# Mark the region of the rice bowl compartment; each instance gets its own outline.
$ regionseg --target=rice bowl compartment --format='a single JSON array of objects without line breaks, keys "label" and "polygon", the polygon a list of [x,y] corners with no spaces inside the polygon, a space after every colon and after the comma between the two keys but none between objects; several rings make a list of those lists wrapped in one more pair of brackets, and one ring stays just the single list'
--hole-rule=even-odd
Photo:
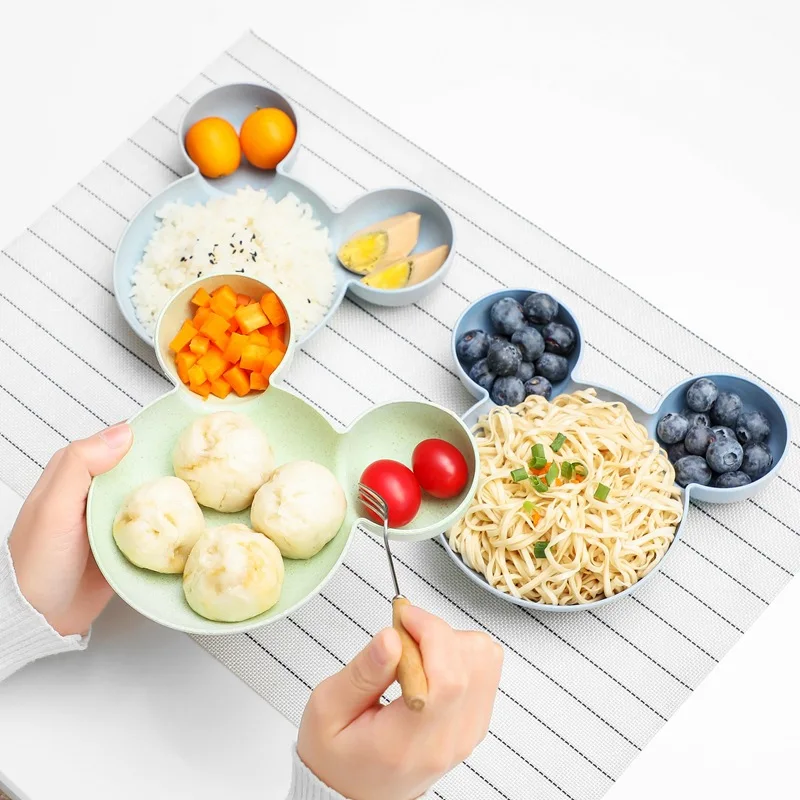
[{"label": "rice bowl compartment", "polygon": [[[366,192],[341,210],[332,207],[310,187],[288,174],[301,146],[302,124],[290,102],[277,92],[263,85],[239,83],[215,88],[190,104],[178,128],[178,139],[186,174],[147,202],[127,226],[116,249],[113,270],[114,293],[122,315],[140,338],[152,345],[154,322],[170,295],[188,281],[213,274],[210,270],[234,271],[228,264],[231,236],[213,236],[205,222],[195,238],[209,244],[198,256],[198,260],[208,258],[203,264],[180,262],[179,253],[187,253],[194,230],[179,228],[180,234],[162,232],[163,248],[153,245],[146,273],[139,274],[137,296],[140,305],[151,307],[144,321],[139,318],[133,296],[134,275],[153,236],[160,228],[158,214],[171,204],[205,204],[214,199],[239,198],[238,193],[247,188],[267,192],[266,204],[283,202],[287,220],[297,219],[298,230],[308,213],[328,233],[329,253],[306,268],[306,281],[299,275],[287,278],[283,294],[284,302],[294,309],[296,339],[301,342],[313,335],[333,314],[348,290],[365,300],[380,305],[393,306],[414,303],[440,285],[453,260],[454,233],[451,219],[439,202],[414,189],[390,188]],[[345,269],[338,261],[336,251],[349,234],[387,216],[413,210],[423,215],[419,247],[448,246],[449,254],[435,274],[417,285],[390,291],[372,288],[360,283],[360,277]],[[287,113],[298,131],[291,150],[273,171],[254,168],[243,156],[240,167],[229,176],[208,180],[188,156],[184,142],[187,131],[197,120],[218,115],[238,127],[255,108],[276,107]],[[247,260],[246,272],[276,286],[290,267],[272,270],[270,258],[264,257],[264,271],[253,274]],[[309,280],[313,283],[314,305],[304,321],[298,312]],[[184,209],[173,209],[179,222],[190,216]],[[286,250],[286,264],[299,260]],[[297,212],[291,196],[299,202]]]}]

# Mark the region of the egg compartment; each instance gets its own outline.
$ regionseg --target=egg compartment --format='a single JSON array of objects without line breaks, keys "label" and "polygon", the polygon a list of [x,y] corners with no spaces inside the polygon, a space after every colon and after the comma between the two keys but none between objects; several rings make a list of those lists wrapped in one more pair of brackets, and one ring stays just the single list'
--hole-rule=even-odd
[{"label": "egg compartment", "polygon": [[[595,389],[599,400],[624,403],[636,421],[645,427],[650,438],[658,442],[656,427],[663,414],[682,411],[686,407],[685,396],[687,388],[702,376],[713,380],[721,391],[735,392],[743,399],[743,410],[761,410],[767,417],[772,428],[767,444],[773,456],[773,466],[764,476],[744,486],[728,488],[720,488],[693,483],[682,489],[683,515],[672,544],[659,562],[649,573],[627,589],[611,597],[601,599],[585,605],[555,606],[517,598],[491,587],[483,576],[465,563],[461,555],[450,548],[446,533],[440,536],[444,549],[460,570],[471,580],[501,599],[530,609],[555,612],[573,612],[593,608],[613,602],[636,590],[661,568],[681,536],[692,499],[712,503],[730,503],[748,500],[775,478],[786,455],[791,437],[788,419],[779,401],[769,389],[748,378],[724,373],[711,373],[688,378],[667,391],[653,408],[644,408],[628,397],[600,384],[582,382],[576,375],[582,356],[582,338],[580,328],[572,312],[558,301],[560,309],[556,319],[572,327],[576,334],[576,346],[568,358],[570,369],[567,378],[553,386],[552,397],[591,388]],[[537,289],[511,289],[491,293],[476,301],[464,311],[454,327],[451,344],[451,351],[457,372],[462,382],[479,401],[461,417],[471,431],[481,417],[495,406],[487,391],[472,381],[456,355],[456,344],[463,334],[472,329],[493,330],[488,309],[500,298],[510,296],[520,302]]]},{"label": "egg compartment", "polygon": [[[455,413],[431,403],[412,401],[390,402],[373,407],[354,420],[346,429],[340,430],[311,405],[280,383],[291,362],[295,347],[291,342],[291,315],[287,327],[288,348],[266,391],[241,397],[230,394],[224,401],[211,395],[205,402],[179,381],[169,343],[191,310],[191,297],[200,285],[209,292],[227,283],[237,292],[259,297],[270,288],[259,281],[239,274],[222,274],[200,279],[178,291],[163,310],[156,329],[157,352],[160,364],[176,387],[131,418],[135,441],[130,452],[114,470],[93,479],[87,506],[87,520],[90,545],[103,575],[119,596],[142,614],[168,627],[195,634],[227,634],[253,629],[281,618],[303,605],[324,587],[344,558],[359,524],[376,535],[383,529],[363,518],[356,487],[364,467],[380,458],[396,459],[410,466],[413,449],[423,438],[443,438],[455,445],[465,457],[469,470],[468,484],[457,497],[442,501],[423,494],[422,506],[411,524],[389,531],[392,538],[408,541],[432,538],[448,528],[464,512],[477,487],[477,449],[468,429]],[[315,460],[331,470],[345,490],[348,502],[346,518],[336,536],[316,555],[306,560],[284,559],[285,577],[280,601],[262,615],[237,623],[216,622],[199,617],[185,602],[180,575],[165,575],[138,568],[124,557],[112,537],[112,523],[125,496],[142,483],[173,473],[171,453],[182,430],[199,416],[229,409],[250,417],[268,436],[278,465],[295,460]],[[235,522],[250,526],[250,510],[229,514],[202,508],[207,524],[213,527]]]},{"label": "egg compartment", "polygon": [[[289,174],[301,144],[301,127],[291,103],[279,93],[262,85],[249,83],[237,83],[215,88],[193,102],[185,112],[178,129],[179,142],[187,173],[146,203],[127,226],[115,251],[113,270],[114,293],[121,312],[135,333],[150,345],[154,341],[139,320],[130,295],[135,267],[141,261],[145,248],[160,223],[156,215],[166,204],[180,201],[188,205],[204,203],[215,197],[235,194],[238,189],[249,186],[257,190],[263,189],[277,202],[290,193],[311,207],[318,222],[328,229],[332,249],[330,259],[334,269],[335,287],[328,310],[319,323],[305,330],[299,338],[300,343],[309,338],[325,324],[341,303],[347,291],[375,305],[396,306],[412,304],[433,291],[444,279],[452,264],[455,241],[454,226],[445,208],[433,198],[420,191],[403,188],[386,188],[365,192],[340,209],[331,206],[313,189]],[[262,170],[249,165],[243,155],[240,167],[232,175],[212,180],[206,179],[188,156],[184,143],[186,133],[195,122],[209,116],[219,116],[229,121],[238,130],[246,117],[258,108],[277,107],[286,112],[295,124],[297,135],[292,149],[274,170]],[[420,252],[442,245],[449,246],[449,253],[441,267],[427,279],[415,285],[393,290],[378,289],[363,284],[360,277],[341,266],[336,255],[337,249],[357,231],[371,224],[407,211],[414,211],[421,215],[420,237],[413,252]]]}]

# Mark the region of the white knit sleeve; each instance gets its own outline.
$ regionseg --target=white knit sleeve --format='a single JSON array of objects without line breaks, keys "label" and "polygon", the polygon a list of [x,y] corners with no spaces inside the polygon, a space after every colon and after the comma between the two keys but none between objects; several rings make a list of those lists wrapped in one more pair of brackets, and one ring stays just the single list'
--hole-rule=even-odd
[{"label": "white knit sleeve", "polygon": [[8,545],[8,537],[4,535],[0,537],[0,681],[34,660],[53,654],[86,649],[89,640],[88,636],[72,635],[63,637],[52,628],[41,614],[30,605],[19,589]]}]

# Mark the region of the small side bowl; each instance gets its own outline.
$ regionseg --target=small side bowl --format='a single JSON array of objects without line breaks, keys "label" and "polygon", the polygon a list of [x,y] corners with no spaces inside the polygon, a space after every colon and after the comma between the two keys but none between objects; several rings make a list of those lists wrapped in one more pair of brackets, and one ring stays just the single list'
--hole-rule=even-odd
[{"label": "small side bowl", "polygon": [[[465,423],[449,409],[430,403],[415,401],[396,401],[377,406],[367,411],[354,421],[346,433],[348,446],[345,452],[345,473],[350,504],[362,513],[364,509],[359,504],[357,487],[363,470],[371,463],[382,458],[391,458],[411,467],[413,450],[421,441],[431,438],[440,438],[453,444],[464,456],[468,469],[468,479],[465,487],[455,498],[437,499],[423,492],[420,510],[412,522],[402,528],[389,528],[390,538],[405,541],[417,541],[432,538],[449,529],[466,510],[476,491],[479,478],[477,445]],[[379,537],[383,529],[365,516],[360,520],[363,527]]]},{"label": "small side bowl", "polygon": [[791,439],[788,418],[776,396],[768,389],[757,382],[745,377],[723,373],[694,376],[678,384],[666,393],[646,424],[650,436],[657,441],[656,427],[661,417],[670,412],[680,412],[686,408],[685,394],[689,386],[701,377],[712,379],[721,391],[734,392],[742,398],[745,411],[758,410],[764,413],[770,422],[771,433],[766,443],[773,457],[773,464],[770,470],[762,477],[742,487],[722,488],[691,483],[686,489],[693,499],[713,503],[731,503],[746,500],[762,490],[776,476],[787,453]]},{"label": "small side bowl", "polygon": [[[485,295],[468,306],[458,319],[454,327],[451,342],[451,354],[456,371],[463,385],[475,398],[482,402],[490,400],[489,392],[481,387],[469,377],[469,367],[461,363],[456,351],[457,342],[467,331],[480,329],[492,334],[494,330],[490,317],[490,309],[495,302],[505,297],[511,297],[521,303],[531,294],[540,290],[529,288],[523,288],[501,290]],[[580,326],[571,310],[555,297],[559,304],[559,311],[556,317],[557,321],[569,326],[574,330],[576,337],[575,347],[567,358],[569,367],[566,379],[553,385],[552,398],[561,393],[571,384],[571,377],[581,359],[583,339]]]}]

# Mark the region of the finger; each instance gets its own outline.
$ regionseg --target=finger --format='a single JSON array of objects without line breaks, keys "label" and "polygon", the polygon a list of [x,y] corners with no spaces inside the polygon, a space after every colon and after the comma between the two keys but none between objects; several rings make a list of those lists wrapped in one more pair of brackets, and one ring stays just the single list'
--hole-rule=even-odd
[{"label": "finger", "polygon": [[375,705],[386,690],[394,682],[401,653],[401,645],[398,633],[392,629],[385,629],[378,634],[343,670],[327,679],[315,690],[313,701],[321,716],[338,733],[349,725],[368,709]]},{"label": "finger", "polygon": [[404,606],[401,613],[401,619],[405,628],[418,643],[422,654],[423,665],[429,686],[429,695],[432,702],[448,702],[460,698],[467,689],[468,677],[465,671],[456,633],[445,621],[415,606]]},{"label": "finger", "polygon": [[459,642],[462,650],[464,663],[470,675],[470,714],[463,733],[467,734],[467,749],[471,751],[486,735],[489,728],[498,687],[500,681],[504,654],[501,646],[485,633],[472,631],[458,633]]}]

